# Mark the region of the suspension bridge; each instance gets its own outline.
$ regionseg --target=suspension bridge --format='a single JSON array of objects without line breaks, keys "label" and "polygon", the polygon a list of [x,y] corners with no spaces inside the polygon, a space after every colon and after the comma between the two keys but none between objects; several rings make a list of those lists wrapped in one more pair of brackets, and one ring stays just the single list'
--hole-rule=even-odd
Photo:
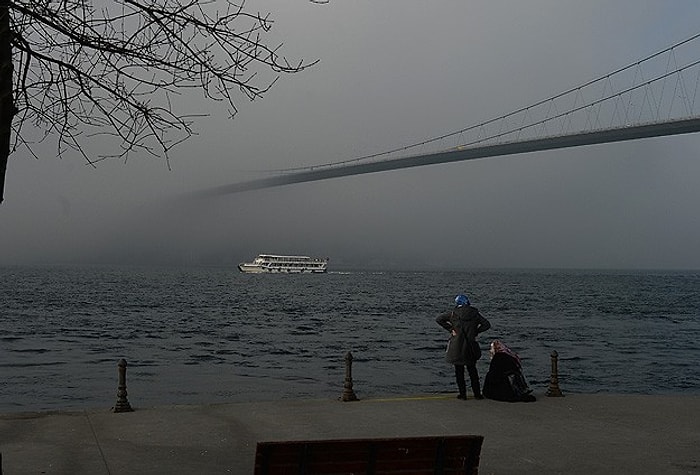
[{"label": "suspension bridge", "polygon": [[700,59],[696,56],[700,48],[700,33],[609,73],[507,114],[433,138],[379,153],[311,166],[269,170],[272,175],[264,178],[220,186],[199,192],[200,196],[219,195],[362,174],[491,157],[699,132],[700,128],[700,98],[697,93],[700,86]]}]

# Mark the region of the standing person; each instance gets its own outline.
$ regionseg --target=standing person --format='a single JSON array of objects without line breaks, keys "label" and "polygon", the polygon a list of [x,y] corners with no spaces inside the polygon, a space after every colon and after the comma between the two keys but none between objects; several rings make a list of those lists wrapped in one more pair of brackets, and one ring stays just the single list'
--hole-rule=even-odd
[{"label": "standing person", "polygon": [[455,296],[455,308],[438,316],[436,322],[451,333],[446,354],[447,362],[454,365],[456,380],[459,392],[457,398],[467,400],[465,373],[465,366],[469,374],[471,386],[475,399],[483,399],[481,392],[479,378],[476,363],[481,356],[481,350],[476,339],[478,334],[489,329],[491,325],[489,321],[481,315],[477,308],[471,306],[468,297],[463,294]]}]

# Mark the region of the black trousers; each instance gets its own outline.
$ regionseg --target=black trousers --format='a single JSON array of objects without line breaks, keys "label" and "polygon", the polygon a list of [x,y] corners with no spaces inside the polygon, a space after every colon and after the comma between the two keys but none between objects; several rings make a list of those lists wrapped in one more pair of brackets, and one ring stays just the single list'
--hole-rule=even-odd
[{"label": "black trousers", "polygon": [[[475,396],[481,395],[481,392],[478,371],[475,363],[473,364],[467,364],[466,368],[470,378],[472,390]],[[466,395],[465,366],[466,365],[459,365],[455,364],[455,374],[460,396],[461,395]]]}]

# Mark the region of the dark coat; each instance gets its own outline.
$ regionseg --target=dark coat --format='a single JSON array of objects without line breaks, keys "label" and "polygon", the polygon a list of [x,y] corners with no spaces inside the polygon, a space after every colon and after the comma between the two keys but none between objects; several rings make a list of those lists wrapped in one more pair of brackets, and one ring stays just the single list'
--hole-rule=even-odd
[{"label": "dark coat", "polygon": [[535,400],[522,373],[522,369],[516,359],[504,353],[496,353],[492,359],[487,373],[484,380],[483,395],[487,398],[496,400],[513,402],[520,401],[530,402]]},{"label": "dark coat", "polygon": [[458,365],[474,365],[481,355],[481,350],[476,340],[476,336],[490,328],[490,322],[479,313],[478,309],[469,305],[465,305],[457,307],[451,311],[442,314],[436,318],[437,323],[451,333],[453,329],[455,334],[450,337],[446,354],[446,359],[448,363]]}]

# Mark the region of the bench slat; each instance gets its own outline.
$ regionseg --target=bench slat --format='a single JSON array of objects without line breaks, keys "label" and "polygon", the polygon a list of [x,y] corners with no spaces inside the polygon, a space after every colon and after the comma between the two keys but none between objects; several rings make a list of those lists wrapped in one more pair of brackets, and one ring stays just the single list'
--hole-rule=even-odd
[{"label": "bench slat", "polygon": [[375,475],[406,474],[417,475],[444,474],[459,474],[474,475],[478,473],[479,456],[484,436],[472,435],[450,436],[368,439],[349,439],[306,441],[283,441],[261,442],[257,444],[255,468],[255,475],[324,475],[371,474]]}]

